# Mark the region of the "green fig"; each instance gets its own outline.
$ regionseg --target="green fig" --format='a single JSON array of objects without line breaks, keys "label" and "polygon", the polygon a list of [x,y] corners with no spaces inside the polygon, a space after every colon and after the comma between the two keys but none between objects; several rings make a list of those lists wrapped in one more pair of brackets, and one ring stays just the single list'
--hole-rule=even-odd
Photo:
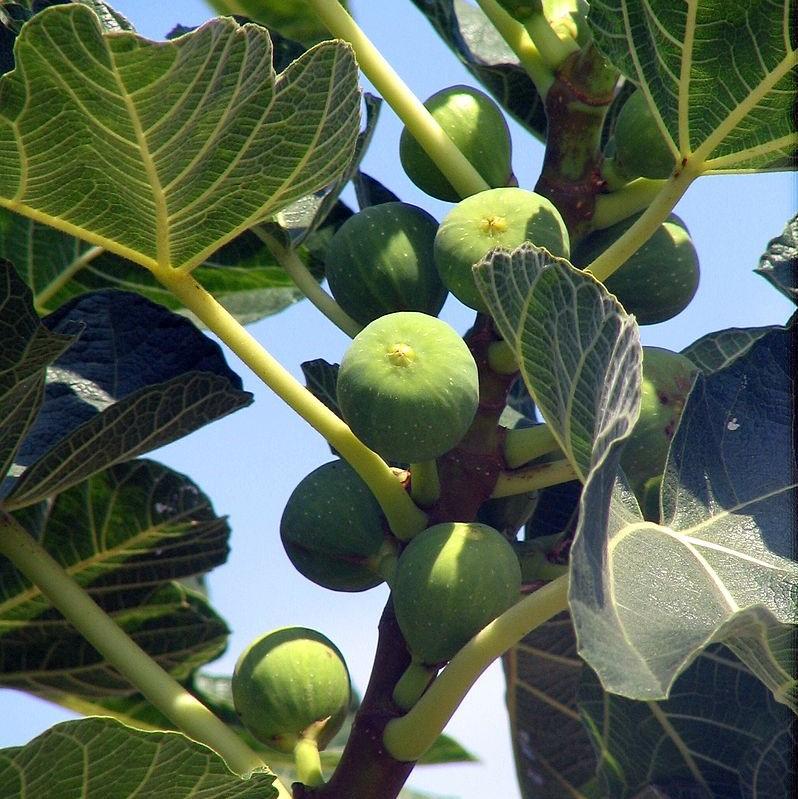
[{"label": "green fig", "polygon": [[[499,106],[484,93],[468,86],[458,85],[447,88],[432,95],[423,103],[447,135],[491,187],[506,186],[511,177],[511,143],[509,129]],[[417,187],[432,197],[451,202],[459,201],[462,197],[453,187],[409,131],[405,128],[400,137],[400,159],[405,172]]]},{"label": "green fig", "polygon": [[520,593],[521,573],[518,560],[510,543],[495,529],[483,524],[454,522],[435,525],[416,536],[402,553],[398,563],[392,595],[397,621],[415,662],[433,667],[447,661],[486,625],[516,602]]},{"label": "green fig", "polygon": [[391,558],[393,548],[385,532],[385,521],[379,505],[366,484],[346,461],[336,460],[322,465],[304,478],[291,494],[282,515],[280,533],[283,545],[290,560],[301,574],[316,584],[337,591],[361,591],[369,589],[383,582],[381,571],[383,558]]},{"label": "green fig", "polygon": [[643,371],[640,416],[624,446],[621,457],[621,465],[632,488],[642,501],[647,481],[663,473],[668,450],[698,368],[686,356],[656,347],[643,347]]},{"label": "green fig", "polygon": [[346,313],[364,325],[385,314],[400,311],[419,311],[435,316],[440,312],[447,294],[436,269],[433,254],[433,244],[438,225],[433,217],[419,207],[399,202],[390,202],[369,207],[349,218],[334,235],[326,254],[326,274],[333,296]]},{"label": "green fig", "polygon": [[676,166],[676,159],[669,143],[664,136],[643,92],[638,89],[630,95],[618,114],[614,131],[615,161],[616,170],[629,179],[640,177],[655,179],[664,179],[670,177]]},{"label": "green fig", "polygon": [[236,711],[247,730],[262,743],[284,752],[292,752],[297,742],[304,737],[315,740],[321,750],[327,745],[343,723],[350,701],[350,677],[342,655],[332,642],[319,632],[304,627],[288,627],[272,631],[256,639],[242,653],[236,664],[232,679],[232,693]]},{"label": "green fig", "polygon": [[[688,306],[697,291],[700,275],[698,255],[685,225],[677,216],[672,216],[614,273],[605,282],[606,288],[617,297],[628,313],[634,314],[639,324],[644,325],[661,323],[676,316]],[[574,248],[571,261],[574,265],[583,268],[587,266],[631,227],[640,215],[636,215],[608,228],[590,234]]]},{"label": "green fig", "polygon": [[475,415],[479,399],[477,366],[468,348],[454,329],[440,319],[416,312],[399,312],[381,317],[367,325],[352,342],[341,363],[337,384],[337,397],[342,417],[365,444],[388,460],[411,463],[434,459],[455,446],[465,434]]},{"label": "green fig", "polygon": [[545,248],[553,255],[567,258],[570,253],[569,236],[563,219],[553,204],[543,196],[523,189],[510,187],[489,190],[469,197],[457,204],[443,220],[435,238],[435,260],[443,283],[463,303],[476,310],[487,312],[487,307],[475,284],[472,267],[495,248],[513,249],[527,241]]}]

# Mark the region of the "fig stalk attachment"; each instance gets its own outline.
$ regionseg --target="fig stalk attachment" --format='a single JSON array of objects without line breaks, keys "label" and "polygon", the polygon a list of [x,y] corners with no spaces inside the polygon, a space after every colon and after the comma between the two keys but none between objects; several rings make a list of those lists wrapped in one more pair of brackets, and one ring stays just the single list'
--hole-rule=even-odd
[{"label": "fig stalk attachment", "polygon": [[397,683],[393,695],[393,699],[397,706],[406,712],[412,708],[433,680],[438,671],[437,667],[429,667],[417,662],[412,661]]},{"label": "fig stalk attachment", "polygon": [[530,427],[507,430],[504,446],[504,457],[508,467],[514,469],[550,453],[558,452],[560,448],[548,425],[540,424]]},{"label": "fig stalk attachment", "polygon": [[293,757],[298,781],[309,787],[319,787],[325,784],[321,763],[318,745],[314,738],[299,738],[294,748]]},{"label": "fig stalk attachment", "polygon": [[410,490],[410,495],[419,507],[424,508],[431,507],[439,499],[441,490],[436,461],[431,459],[412,464],[410,468],[411,477]]}]

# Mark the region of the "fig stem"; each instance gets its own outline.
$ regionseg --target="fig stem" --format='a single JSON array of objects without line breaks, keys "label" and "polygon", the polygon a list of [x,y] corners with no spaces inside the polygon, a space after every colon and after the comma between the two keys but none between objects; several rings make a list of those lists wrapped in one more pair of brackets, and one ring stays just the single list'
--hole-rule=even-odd
[{"label": "fig stem", "polygon": [[[597,194],[595,201],[594,213],[587,227],[588,232],[606,228],[611,226],[645,209],[662,189],[666,181],[643,178],[639,178],[629,182],[617,189],[605,194]],[[603,167],[608,164],[605,160]]]},{"label": "fig stem", "polygon": [[546,64],[523,24],[514,19],[496,0],[477,0],[478,5],[519,60],[520,64],[529,76],[543,100],[554,79],[553,72]]},{"label": "fig stem", "polygon": [[[182,686],[128,636],[116,623],[63,568],[12,516],[0,510],[0,553],[9,559],[20,572],[31,581],[52,604],[100,654],[186,735],[210,747],[220,755],[235,773],[248,777],[254,772],[267,770],[263,760],[239,736]],[[290,792],[277,780],[275,784],[282,799],[290,799]]]},{"label": "fig stem", "polygon": [[298,781],[309,787],[319,787],[325,784],[317,741],[311,738],[300,737],[295,745],[293,754],[297,777]]},{"label": "fig stem", "polygon": [[524,20],[524,25],[543,62],[548,69],[555,72],[570,55],[579,51],[580,47],[572,37],[561,38],[549,23],[544,14],[540,13],[533,13]]},{"label": "fig stem", "polygon": [[507,466],[511,469],[516,469],[544,455],[560,451],[560,447],[550,428],[544,424],[539,424],[531,427],[511,429],[507,431],[504,444],[504,456]]},{"label": "fig stem", "polygon": [[382,740],[388,752],[396,759],[402,761],[415,761],[423,755],[443,730],[464,697],[479,677],[494,660],[533,630],[567,608],[568,576],[563,575],[524,598],[485,627],[457,653],[406,715],[392,720],[386,726]]},{"label": "fig stem", "polygon": [[604,282],[641,247],[668,217],[677,203],[700,172],[688,162],[663,184],[647,208],[634,224],[585,269],[594,275],[599,281]]},{"label": "fig stem", "polygon": [[458,193],[463,198],[491,188],[447,135],[429,112],[337,0],[308,0],[320,19],[332,35],[348,42],[353,48],[360,68]]},{"label": "fig stem", "polygon": [[491,369],[498,374],[508,375],[514,374],[519,371],[519,364],[516,354],[507,342],[502,340],[491,343],[488,348],[487,354],[488,364]]},{"label": "fig stem", "polygon": [[299,382],[225,309],[189,274],[169,268],[153,270],[155,277],[167,288],[214,333],[279,397],[324,437],[355,470],[368,486],[381,506],[391,530],[397,538],[408,540],[427,526],[427,516],[413,501],[385,461],[358,439],[347,425]]},{"label": "fig stem", "polygon": [[39,290],[34,298],[34,304],[38,313],[43,314],[47,313],[46,305],[73,277],[95,259],[107,250],[101,246],[92,246],[73,259],[70,263],[60,270],[55,278]]},{"label": "fig stem", "polygon": [[568,459],[539,464],[510,472],[504,472],[500,473],[490,498],[498,498],[516,495],[572,481],[578,479],[578,475]]},{"label": "fig stem", "polygon": [[293,280],[297,287],[314,306],[346,335],[353,338],[362,330],[362,326],[348,315],[340,306],[331,295],[326,292],[299,257],[294,249],[285,246],[262,225],[257,225],[251,229],[266,246],[279,264]]},{"label": "fig stem", "polygon": [[433,667],[429,667],[412,660],[394,688],[393,699],[397,706],[406,711],[413,707],[432,681],[438,670]]},{"label": "fig stem", "polygon": [[422,508],[429,508],[439,499],[441,491],[439,476],[436,461],[434,459],[410,464],[410,494],[415,503]]}]

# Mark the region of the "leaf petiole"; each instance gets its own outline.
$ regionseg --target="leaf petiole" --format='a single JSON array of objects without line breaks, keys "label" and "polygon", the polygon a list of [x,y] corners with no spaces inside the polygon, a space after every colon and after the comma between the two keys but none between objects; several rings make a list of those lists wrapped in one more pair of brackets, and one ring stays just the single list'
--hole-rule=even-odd
[{"label": "leaf petiole", "polygon": [[560,450],[559,444],[548,426],[543,423],[526,428],[516,428],[507,431],[504,444],[504,458],[509,468],[515,469],[540,457]]},{"label": "leaf petiole", "polygon": [[353,48],[360,68],[455,189],[463,198],[491,188],[446,134],[422,103],[413,93],[343,7],[335,0],[308,0],[332,35],[348,42]]},{"label": "leaf petiole", "polygon": [[156,278],[167,288],[236,354],[263,382],[325,438],[356,471],[367,484],[378,501],[394,534],[401,539],[408,539],[426,527],[426,514],[418,508],[384,460],[360,441],[346,424],[301,384],[225,309],[189,274],[170,269],[153,270]]},{"label": "leaf petiole", "polygon": [[689,161],[671,178],[663,184],[648,207],[631,227],[586,268],[599,281],[604,282],[632,255],[641,247],[667,218],[679,200],[687,190],[693,180],[701,174],[699,170],[691,168]]},{"label": "leaf petiole", "polygon": [[490,498],[503,497],[526,493],[579,479],[579,476],[568,459],[561,460],[538,464],[521,469],[500,473]]},{"label": "leaf petiole", "polygon": [[284,245],[262,225],[257,225],[251,229],[255,234],[266,246],[280,265],[288,274],[305,297],[325,316],[343,332],[351,338],[355,337],[363,327],[348,315],[333,298],[321,286],[313,276],[294,250]]},{"label": "leaf petiole", "polygon": [[399,761],[415,761],[432,745],[476,680],[495,659],[533,630],[567,608],[568,576],[564,574],[518,602],[488,625],[457,653],[406,715],[390,721],[384,730],[383,741],[389,753]]}]

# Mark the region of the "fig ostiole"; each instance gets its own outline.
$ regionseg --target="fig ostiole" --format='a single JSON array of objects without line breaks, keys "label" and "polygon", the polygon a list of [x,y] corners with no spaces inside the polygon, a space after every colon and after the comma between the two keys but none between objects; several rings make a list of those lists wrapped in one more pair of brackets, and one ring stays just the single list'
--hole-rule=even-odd
[{"label": "fig ostiole", "polygon": [[[674,317],[687,307],[697,291],[700,275],[698,256],[686,226],[677,216],[671,215],[640,248],[605,281],[606,288],[617,297],[628,313],[634,314],[639,324],[644,325],[661,323]],[[571,260],[574,265],[582,268],[586,267],[627,231],[640,218],[638,214],[612,226],[590,234],[574,248]]]},{"label": "fig ostiole", "polygon": [[[427,99],[424,105],[446,134],[491,187],[506,186],[512,177],[511,156],[511,142],[509,129],[499,106],[483,92],[468,86],[458,85],[441,90]],[[433,197],[450,202],[457,202],[461,197],[406,127],[400,136],[400,161],[407,175],[420,190]]]},{"label": "fig ostiole", "polygon": [[[521,584],[521,572],[517,557],[509,541],[495,529],[483,524],[451,522],[434,525],[416,536],[400,555],[392,593],[397,622],[407,644],[414,663],[429,669],[446,663],[478,632],[517,601]],[[413,678],[413,684],[420,682]]]},{"label": "fig ostiole", "polygon": [[389,461],[412,463],[432,460],[454,447],[466,433],[476,413],[479,399],[478,371],[474,359],[465,343],[453,328],[439,319],[417,312],[399,312],[381,317],[365,327],[352,342],[341,363],[337,384],[337,397],[342,416],[358,438]]},{"label": "fig ostiole", "polygon": [[291,494],[284,510],[280,525],[280,534],[285,551],[295,568],[304,576],[316,584],[337,591],[364,591],[383,582],[383,559],[396,554],[396,542],[386,531],[386,522],[379,505],[366,484],[348,463],[335,459],[319,467],[304,478]]},{"label": "fig ostiole", "polygon": [[325,271],[333,296],[347,314],[364,326],[384,314],[400,311],[417,311],[436,316],[441,310],[447,294],[436,269],[433,254],[434,239],[439,225],[431,215],[416,206],[399,202],[390,202],[369,207],[350,217],[338,230],[331,241],[325,257]]},{"label": "fig ostiole", "polygon": [[472,268],[495,248],[513,249],[526,242],[545,248],[553,255],[568,258],[570,254],[569,236],[563,219],[553,204],[543,196],[520,188],[509,187],[485,191],[467,198],[456,205],[443,220],[436,235],[434,251],[436,265],[444,284],[463,304],[487,314],[488,308],[477,287]]},{"label": "fig ostiole", "polygon": [[288,627],[275,630],[256,639],[241,654],[236,664],[232,679],[232,692],[235,709],[244,726],[259,741],[282,752],[293,752],[301,739],[313,740],[319,749],[323,749],[343,724],[349,705],[351,688],[349,674],[342,655],[332,642],[319,632],[304,627]]},{"label": "fig ostiole", "polygon": [[614,129],[614,155],[615,169],[629,180],[639,177],[654,179],[664,179],[670,177],[676,166],[675,155],[658,124],[644,93],[638,89],[630,95],[619,112]]},{"label": "fig ostiole", "polygon": [[659,347],[643,347],[643,370],[640,415],[622,450],[620,462],[629,483],[641,503],[644,503],[646,485],[651,479],[662,475],[668,451],[697,371],[697,367],[683,355]]}]

